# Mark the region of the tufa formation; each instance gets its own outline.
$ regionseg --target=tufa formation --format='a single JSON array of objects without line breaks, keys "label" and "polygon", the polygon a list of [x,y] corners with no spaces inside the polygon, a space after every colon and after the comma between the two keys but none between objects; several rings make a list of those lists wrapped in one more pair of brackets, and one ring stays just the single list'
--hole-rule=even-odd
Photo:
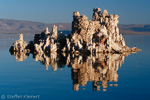
[{"label": "tufa formation", "polygon": [[118,21],[119,16],[117,15],[108,15],[108,14],[107,10],[104,10],[101,14],[101,9],[99,8],[94,8],[93,11],[93,15],[92,20],[88,20],[88,18],[84,15],[79,16],[81,15],[77,11],[73,13],[72,32],[71,45],[71,51],[75,52],[82,51],[84,51],[82,50],[92,53],[92,52],[99,53],[97,52],[114,53],[133,52],[136,52],[140,50],[135,47],[134,48],[130,48],[125,45],[125,41],[122,35],[120,34],[119,34]]},{"label": "tufa formation", "polygon": [[26,41],[23,40],[23,34],[20,34],[19,36],[19,40],[15,41],[16,42],[12,44],[14,45],[10,48],[11,51],[18,52],[26,52],[26,49],[27,45]]},{"label": "tufa formation", "polygon": [[117,53],[122,54],[126,52],[136,52],[141,50],[136,48],[137,47],[130,48],[126,46],[125,41],[122,35],[120,33],[119,35],[118,20],[119,16],[117,15],[109,15],[106,9],[102,13],[100,8],[95,8],[94,7],[93,12],[92,20],[88,20],[88,18],[84,15],[80,15],[80,13],[76,11],[73,14],[72,29],[72,33],[67,36],[61,33],[57,34],[57,26],[55,25],[54,24],[51,32],[49,32],[48,28],[47,28],[39,34],[35,34],[34,40],[32,41],[27,45],[27,44],[23,39],[23,34],[20,34],[18,42],[17,40],[10,49],[11,53],[16,52],[35,53],[40,53],[38,54],[46,53],[50,53],[55,52],[60,53],[62,52],[74,54],[87,54],[106,53]]},{"label": "tufa formation", "polygon": [[124,61],[125,56],[127,56],[131,53],[135,53],[141,50],[134,47],[130,48],[126,45],[123,36],[119,34],[118,21],[119,15],[108,15],[107,9],[102,12],[100,8],[94,8],[93,13],[92,20],[88,20],[88,18],[84,15],[80,15],[80,13],[76,11],[73,14],[72,29],[72,33],[65,36],[62,32],[58,34],[56,25],[53,25],[52,29],[53,30],[49,31],[48,27],[43,31],[39,34],[35,34],[34,39],[27,44],[23,39],[23,34],[20,34],[19,39],[11,46],[10,51],[14,56],[17,61],[25,61],[31,52],[35,61],[39,61],[46,66],[46,70],[48,70],[48,67],[51,66],[53,71],[57,71],[57,68],[62,68],[66,65],[71,68],[71,71],[73,83],[73,90],[79,91],[80,85],[85,86],[89,80],[93,82],[93,91],[97,91],[101,90],[106,91],[108,86],[117,86],[118,84],[108,83],[111,82],[118,82],[118,76],[117,72],[119,68],[119,64],[121,66]]}]

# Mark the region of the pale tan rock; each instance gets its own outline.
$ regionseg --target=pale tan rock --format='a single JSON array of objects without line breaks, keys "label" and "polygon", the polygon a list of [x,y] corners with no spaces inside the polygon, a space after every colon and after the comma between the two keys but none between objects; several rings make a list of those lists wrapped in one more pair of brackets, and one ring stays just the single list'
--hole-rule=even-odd
[{"label": "pale tan rock", "polygon": [[[120,52],[123,48],[125,46],[125,42],[123,37],[121,36],[123,35],[119,35],[119,29],[117,25],[119,21],[118,20],[119,16],[117,15],[108,15],[108,14],[107,10],[104,10],[100,16],[100,14],[101,10],[98,8],[94,8],[93,11],[94,11],[93,16],[93,21],[88,21],[88,19],[85,15],[81,15],[81,17],[78,12],[74,12],[73,18],[74,17],[72,24],[72,34],[71,43],[73,43],[76,45],[70,45],[75,47],[71,47],[73,52],[77,51],[75,50],[80,51],[76,48],[79,48],[82,52],[82,48],[83,49],[87,48],[88,51],[93,52],[93,51],[100,52]],[[85,46],[82,46],[86,44],[86,48]]]},{"label": "pale tan rock", "polygon": [[19,36],[19,40],[22,41],[23,41],[23,34],[20,34]]},{"label": "pale tan rock", "polygon": [[50,33],[48,27],[46,27],[45,34],[49,34]]},{"label": "pale tan rock", "polygon": [[57,50],[57,46],[55,42],[54,44],[54,39],[51,39],[50,44],[50,52],[56,52]]},{"label": "pale tan rock", "polygon": [[100,16],[101,10],[100,8],[95,8],[93,9],[93,13],[92,20],[95,21],[99,21],[100,20]]},{"label": "pale tan rock", "polygon": [[104,9],[101,15],[104,19],[107,15],[108,17],[108,12],[105,8],[105,11]]},{"label": "pale tan rock", "polygon": [[73,14],[73,17],[79,17],[80,15],[81,14],[77,11],[76,10]]},{"label": "pale tan rock", "polygon": [[42,47],[43,43],[38,44],[40,45],[36,44],[34,44],[35,50],[37,53],[43,53]]},{"label": "pale tan rock", "polygon": [[69,52],[70,50],[70,42],[68,38],[66,38],[67,43],[66,41],[67,45],[67,47],[66,47]]},{"label": "pale tan rock", "polygon": [[119,32],[118,24],[119,22],[118,20],[119,16],[117,15],[108,15],[108,11],[107,10],[103,10],[102,14],[100,8],[94,8],[93,11],[93,18],[92,20],[88,20],[87,16],[83,15],[80,16],[80,13],[76,10],[73,14],[72,29],[72,33],[67,36],[61,33],[57,35],[57,26],[53,25],[51,33],[49,31],[48,27],[40,34],[36,34],[33,41],[27,46],[27,44],[23,39],[23,35],[24,34],[20,35],[20,39],[14,43],[13,50],[11,51],[28,52],[26,51],[31,52],[41,53],[60,52],[75,53],[76,56],[82,53],[86,53],[90,54],[95,53],[119,53],[121,54],[125,52],[135,52],[140,51],[136,48],[130,48],[126,46],[125,41],[123,37]]},{"label": "pale tan rock", "polygon": [[56,40],[57,38],[57,26],[55,25],[53,25],[52,29],[52,33],[51,37],[55,38]]},{"label": "pale tan rock", "polygon": [[25,50],[27,46],[26,40],[25,42],[23,39],[23,34],[20,34],[19,36],[19,40],[15,41],[15,43],[13,43],[13,50],[16,52],[25,52],[27,50]]}]

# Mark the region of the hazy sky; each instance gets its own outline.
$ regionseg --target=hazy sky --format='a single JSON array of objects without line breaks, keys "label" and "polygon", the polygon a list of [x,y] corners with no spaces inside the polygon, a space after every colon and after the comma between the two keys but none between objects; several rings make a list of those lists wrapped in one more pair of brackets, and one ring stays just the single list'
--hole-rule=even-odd
[{"label": "hazy sky", "polygon": [[111,14],[117,14],[121,17],[119,18],[120,24],[150,24],[150,0],[0,0],[0,18],[10,19],[25,20],[42,22],[47,23],[71,23],[72,21],[72,17],[73,11],[79,11],[81,15],[82,14],[84,14],[89,18],[87,19],[91,20],[93,11],[93,8],[97,7],[103,9],[101,10],[107,9],[108,13]]}]

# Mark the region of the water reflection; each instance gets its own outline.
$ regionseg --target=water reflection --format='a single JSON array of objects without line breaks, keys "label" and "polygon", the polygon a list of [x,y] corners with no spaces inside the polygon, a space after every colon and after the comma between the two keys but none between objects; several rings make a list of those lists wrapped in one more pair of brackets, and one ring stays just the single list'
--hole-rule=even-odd
[{"label": "water reflection", "polygon": [[14,53],[10,52],[12,56],[13,55],[15,56],[13,57],[17,60],[15,61],[26,61],[27,57],[28,54],[27,54],[23,52],[12,52]]},{"label": "water reflection", "polygon": [[[130,55],[128,53],[122,54],[114,54],[108,53],[102,54],[104,53],[98,53],[95,55],[89,55],[89,56],[82,54],[84,55],[76,54],[78,55],[71,54],[61,53],[63,54],[58,54],[56,52],[48,54],[43,53],[39,54],[33,54],[33,57],[35,61],[39,61],[44,65],[46,66],[46,70],[48,70],[48,67],[51,66],[53,70],[53,71],[57,71],[57,67],[60,68],[62,68],[66,66],[71,67],[72,78],[73,82],[73,90],[74,90],[78,91],[80,86],[85,86],[89,80],[93,82],[93,91],[98,91],[102,90],[103,91],[107,91],[107,87],[110,86],[118,86],[117,82],[118,80],[118,76],[117,72],[119,68],[124,62],[125,56],[126,56]],[[19,61],[24,61],[28,58],[27,57],[29,54],[22,53],[24,52],[18,53],[20,52],[14,52],[13,54],[16,60]]]},{"label": "water reflection", "polygon": [[[94,56],[89,56],[85,58],[81,56],[77,57],[73,60],[71,62],[72,73],[73,85],[73,89],[75,90],[79,90],[79,85],[84,86],[86,85],[88,81],[92,81],[93,83],[93,90],[95,91],[99,91],[100,89],[100,84],[102,87],[104,92],[105,91],[106,91],[107,86],[108,86],[107,82],[117,82],[118,80],[118,75],[117,73],[119,65],[121,66],[124,61],[124,56],[117,54],[98,54]],[[115,85],[117,84],[112,84]]]},{"label": "water reflection", "polygon": [[42,54],[37,54],[33,56],[35,57],[33,57],[35,61],[39,61],[46,66],[46,70],[48,70],[48,66],[50,66],[50,64],[54,72],[55,71],[57,70],[57,53],[52,53],[49,55],[45,55],[44,53]]}]

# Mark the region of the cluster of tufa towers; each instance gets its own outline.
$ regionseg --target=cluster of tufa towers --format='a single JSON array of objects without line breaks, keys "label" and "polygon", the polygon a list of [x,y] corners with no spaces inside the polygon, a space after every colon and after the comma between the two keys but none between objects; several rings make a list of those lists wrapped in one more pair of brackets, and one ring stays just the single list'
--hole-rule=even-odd
[{"label": "cluster of tufa towers", "polygon": [[117,15],[109,15],[106,9],[102,13],[100,8],[94,8],[93,11],[93,15],[92,20],[88,20],[88,18],[84,15],[80,15],[78,11],[75,11],[73,14],[72,29],[72,33],[67,36],[61,33],[57,34],[57,26],[53,25],[52,31],[50,33],[47,27],[41,34],[35,34],[34,40],[32,41],[28,44],[24,41],[23,40],[23,34],[20,35],[20,39],[14,43],[10,50],[12,52],[18,52],[37,53],[52,53],[50,52],[60,53],[62,52],[74,54],[86,54],[105,53],[117,53],[121,54],[127,52],[136,52],[140,50],[135,47],[131,48],[130,48],[125,45],[125,41],[122,35],[120,33],[119,35],[118,20],[119,16]]},{"label": "cluster of tufa towers", "polygon": [[[11,46],[10,50],[11,54],[13,54],[17,61],[21,61],[26,60],[29,53],[32,53],[35,61],[39,61],[46,66],[47,71],[48,70],[48,66],[52,66],[53,71],[57,71],[57,67],[62,68],[63,65],[68,65],[68,67],[71,67],[73,84],[73,90],[79,90],[79,85],[85,86],[88,81],[93,81],[93,90],[100,90],[100,83],[104,92],[108,85],[107,81],[112,82],[118,82],[118,76],[117,71],[120,63],[120,67],[124,60],[124,56],[128,56],[131,53],[135,53],[141,50],[135,47],[131,48],[125,45],[125,41],[123,37],[119,32],[118,23],[120,22],[118,21],[119,15],[109,15],[106,9],[102,13],[100,8],[94,8],[93,13],[92,20],[88,20],[88,19],[85,15],[81,15],[77,10],[73,14],[72,28],[72,32],[66,36],[62,33],[58,33],[56,25],[53,25],[51,33],[48,28],[47,28],[39,34],[35,34],[34,39],[27,44],[23,39],[23,34],[20,34],[19,39]],[[117,84],[109,84],[109,86],[117,86]]]}]

